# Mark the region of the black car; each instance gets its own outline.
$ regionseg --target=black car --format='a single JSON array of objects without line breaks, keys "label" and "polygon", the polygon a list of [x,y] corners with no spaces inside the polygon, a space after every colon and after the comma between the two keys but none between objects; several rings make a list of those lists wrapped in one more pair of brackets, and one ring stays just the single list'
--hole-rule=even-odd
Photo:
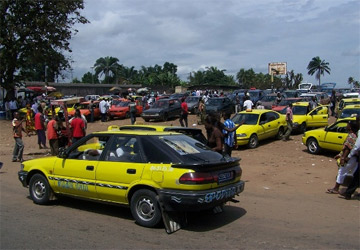
[{"label": "black car", "polygon": [[185,99],[185,103],[186,102],[188,107],[188,111],[192,114],[196,114],[198,110],[198,106],[199,102],[202,97],[200,96],[189,96]]},{"label": "black car", "polygon": [[209,98],[205,104],[206,108],[206,113],[208,114],[217,113],[221,114],[226,113],[234,113],[235,107],[234,103],[228,98],[226,97],[212,97],[214,98]]},{"label": "black car", "polygon": [[147,110],[143,111],[141,115],[142,118],[147,122],[151,120],[159,120],[166,121],[169,119],[175,118],[179,118],[180,117],[181,109],[181,104],[179,100],[177,99],[159,99]]},{"label": "black car", "polygon": [[182,100],[180,99],[185,98],[189,95],[186,93],[173,93],[175,94],[171,94],[169,97],[169,99],[175,99]]}]

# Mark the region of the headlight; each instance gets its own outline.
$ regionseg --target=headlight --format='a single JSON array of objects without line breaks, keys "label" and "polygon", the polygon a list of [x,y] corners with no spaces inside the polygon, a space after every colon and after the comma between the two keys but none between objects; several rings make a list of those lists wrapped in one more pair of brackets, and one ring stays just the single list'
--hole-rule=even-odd
[{"label": "headlight", "polygon": [[235,135],[238,137],[244,137],[248,136],[244,133],[240,133],[240,134]]}]

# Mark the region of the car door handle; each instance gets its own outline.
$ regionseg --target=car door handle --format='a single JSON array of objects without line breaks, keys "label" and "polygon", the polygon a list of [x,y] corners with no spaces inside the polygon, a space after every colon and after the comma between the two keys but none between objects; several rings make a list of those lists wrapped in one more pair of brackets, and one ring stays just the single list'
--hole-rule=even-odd
[{"label": "car door handle", "polygon": [[324,120],[325,119],[329,118],[327,116],[323,116]]},{"label": "car door handle", "polygon": [[127,169],[127,173],[130,174],[136,174],[136,169]]},{"label": "car door handle", "polygon": [[344,138],[342,136],[338,136],[339,140],[340,139]]},{"label": "car door handle", "polygon": [[86,166],[86,170],[93,171],[94,170],[94,166]]}]

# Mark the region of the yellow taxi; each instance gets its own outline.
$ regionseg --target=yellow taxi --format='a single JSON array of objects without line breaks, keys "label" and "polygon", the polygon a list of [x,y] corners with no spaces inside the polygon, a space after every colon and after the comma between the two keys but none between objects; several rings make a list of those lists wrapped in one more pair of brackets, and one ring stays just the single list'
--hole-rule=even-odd
[{"label": "yellow taxi", "polygon": [[18,176],[23,186],[29,188],[30,196],[34,203],[42,205],[49,203],[52,198],[58,195],[66,195],[103,202],[109,202],[130,207],[131,213],[138,224],[147,227],[155,227],[163,220],[167,232],[173,232],[177,227],[171,227],[177,222],[172,215],[182,215],[189,211],[198,211],[212,209],[220,209],[224,203],[231,201],[244,190],[244,183],[241,179],[242,172],[238,158],[226,157],[210,149],[196,140],[180,133],[151,131],[127,130],[109,130],[89,134],[68,148],[60,151],[58,156],[42,158],[26,161],[22,163]]},{"label": "yellow taxi", "polygon": [[318,127],[324,127],[328,125],[328,117],[329,119],[328,110],[328,106],[326,106],[320,105],[313,109],[311,109],[310,104],[309,102],[295,102],[297,103],[293,103],[293,110],[292,108],[293,115],[293,131],[297,131],[301,133],[304,133],[309,127],[313,128]]},{"label": "yellow taxi", "polygon": [[355,117],[349,117],[351,118],[340,119],[331,125],[324,128],[320,128],[318,129],[305,132],[302,138],[302,142],[307,148],[309,153],[314,154],[319,154],[321,150],[326,150],[338,152],[342,151],[343,144],[348,134],[347,128],[347,123],[351,120],[355,120]]},{"label": "yellow taxi", "polygon": [[346,105],[343,109],[338,119],[343,119],[349,117],[353,117],[360,116],[360,104],[356,104],[358,105]]},{"label": "yellow taxi", "polygon": [[339,101],[339,102],[336,109],[337,118],[339,118],[341,115],[342,111],[346,106],[351,105],[360,105],[360,98],[344,98]]},{"label": "yellow taxi", "polygon": [[256,148],[258,145],[260,140],[262,140],[273,137],[280,139],[282,138],[287,125],[286,121],[284,116],[275,111],[262,109],[256,109],[249,111],[243,111],[236,114],[231,120],[237,125],[243,123],[236,131],[236,135],[237,145],[248,145],[249,148]]}]

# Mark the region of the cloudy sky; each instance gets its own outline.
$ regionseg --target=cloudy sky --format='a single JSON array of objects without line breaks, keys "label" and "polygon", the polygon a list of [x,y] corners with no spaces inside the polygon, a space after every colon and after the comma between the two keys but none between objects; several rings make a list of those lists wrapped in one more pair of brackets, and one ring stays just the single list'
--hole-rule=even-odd
[{"label": "cloudy sky", "polygon": [[346,86],[350,76],[360,81],[360,1],[355,0],[188,0],[85,0],[85,8],[81,12],[91,23],[75,27],[80,31],[71,39],[73,76],[81,79],[84,73],[89,72],[97,59],[101,57],[111,56],[119,59],[119,63],[129,67],[133,66],[137,69],[146,66],[163,65],[166,61],[178,65],[178,75],[185,81],[191,72],[201,70],[213,66],[226,71],[226,74],[235,75],[241,68],[248,69],[253,68],[255,72],[268,73],[268,62],[286,62],[288,71],[293,69],[295,73],[302,73],[305,81],[316,83],[315,76],[308,76],[306,66],[315,55],[329,63],[331,74],[322,77],[322,82],[335,82],[340,86]]}]

